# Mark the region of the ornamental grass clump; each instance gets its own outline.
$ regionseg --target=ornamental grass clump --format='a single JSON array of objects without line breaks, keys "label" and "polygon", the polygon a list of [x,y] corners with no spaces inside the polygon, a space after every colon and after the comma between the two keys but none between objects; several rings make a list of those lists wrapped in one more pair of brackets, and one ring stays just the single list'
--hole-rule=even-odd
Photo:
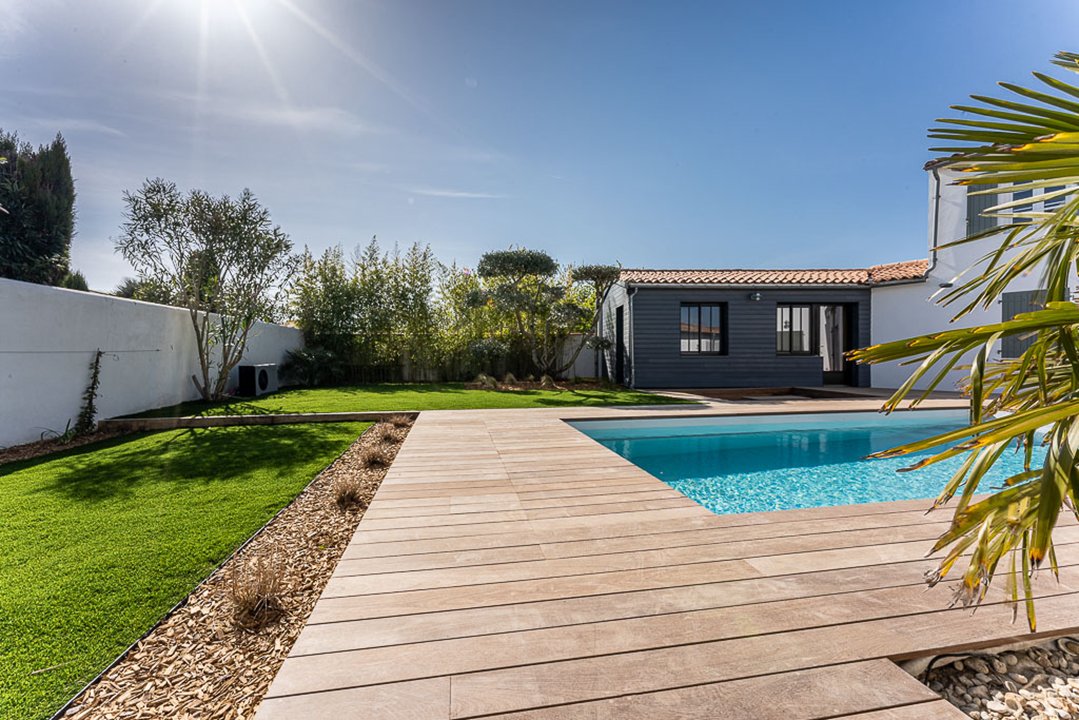
[{"label": "ornamental grass clump", "polygon": [[368,504],[365,494],[365,488],[362,479],[356,476],[350,475],[335,479],[333,486],[333,493],[337,506],[344,511],[354,508],[366,509]]},{"label": "ornamental grass clump", "polygon": [[404,429],[396,426],[388,422],[381,422],[374,426],[373,431],[374,437],[383,444],[388,445],[395,445],[404,440]]},{"label": "ornamental grass clump", "polygon": [[398,413],[389,416],[385,418],[384,422],[388,423],[397,428],[407,428],[411,426],[413,422],[413,418],[406,414],[402,413]]},{"label": "ornamental grass clump", "polygon": [[388,446],[381,445],[373,445],[363,450],[359,458],[363,467],[370,469],[382,470],[389,467],[393,459],[393,454]]},{"label": "ornamental grass clump", "polygon": [[233,621],[238,627],[249,630],[257,630],[275,621],[285,614],[283,599],[283,580],[281,568],[274,558],[269,559],[259,556],[253,560],[239,564],[231,580],[230,597],[233,604]]}]

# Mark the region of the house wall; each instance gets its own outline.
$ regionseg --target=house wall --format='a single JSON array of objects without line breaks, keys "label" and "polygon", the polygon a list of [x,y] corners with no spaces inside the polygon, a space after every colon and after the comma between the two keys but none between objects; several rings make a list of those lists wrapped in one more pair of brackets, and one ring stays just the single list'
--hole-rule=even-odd
[{"label": "house wall", "polygon": [[[191,321],[186,310],[109,296],[0,279],[0,447],[37,440],[45,430],[63,431],[68,421],[77,417],[90,376],[89,366],[97,349],[105,351],[100,364],[99,418],[128,414],[199,398],[190,376],[198,372],[197,354]],[[302,347],[302,333],[295,328],[259,323],[252,330],[243,363],[281,362],[287,350]],[[235,369],[229,387],[235,387]]]},{"label": "house wall", "polygon": [[[1001,307],[999,303],[986,310],[976,310],[953,324],[952,319],[960,305],[942,306],[931,298],[946,283],[960,284],[962,274],[970,268],[981,266],[984,255],[996,249],[1002,238],[997,237],[949,248],[940,246],[968,236],[967,188],[950,184],[957,174],[941,170],[939,217],[935,212],[936,181],[932,173],[928,173],[928,239],[927,250],[930,263],[928,277],[924,282],[874,287],[872,291],[872,343],[876,344],[939,331],[952,327],[962,327],[999,322],[1001,318]],[[872,385],[879,388],[896,388],[906,380],[913,368],[895,363],[874,365],[872,372]],[[1009,291],[1035,290],[1041,286],[1041,277],[1034,274],[1017,280],[1009,286]],[[953,390],[966,375],[966,369],[954,369],[938,389]],[[937,227],[936,252],[934,253],[934,223]],[[923,389],[929,380],[923,380],[917,385]],[[993,359],[1000,359],[999,345]]]},{"label": "house wall", "polygon": [[[630,333],[631,382],[634,387],[655,388],[805,386],[822,385],[823,358],[813,355],[780,355],[776,353],[776,306],[780,303],[848,303],[856,305],[856,344],[869,338],[870,293],[868,288],[854,287],[811,288],[745,287],[729,288],[655,287],[636,286],[627,305],[631,307],[632,329]],[[727,304],[727,355],[693,355],[680,353],[680,305],[684,302],[719,302]],[[856,384],[868,386],[871,375],[868,366],[856,369]],[[752,292],[760,292],[762,297],[758,302],[748,299]]]},{"label": "house wall", "polygon": [[626,357],[625,361],[627,381],[631,371],[629,340],[632,334],[631,329],[632,315],[629,310],[629,299],[626,287],[620,283],[615,283],[608,292],[604,302],[598,335],[612,342],[612,346],[600,354],[601,374],[605,368],[606,378],[619,382],[615,375],[615,342],[617,342],[616,331],[616,312],[618,307],[623,307],[625,315],[623,341],[626,345]]}]

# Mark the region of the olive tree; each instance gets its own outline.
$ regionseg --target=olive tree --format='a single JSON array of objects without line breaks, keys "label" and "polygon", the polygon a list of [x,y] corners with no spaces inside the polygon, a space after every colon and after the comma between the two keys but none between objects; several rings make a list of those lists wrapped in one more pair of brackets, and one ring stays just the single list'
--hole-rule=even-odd
[{"label": "olive tree", "polygon": [[[532,361],[539,372],[555,376],[562,374],[571,367],[586,344],[594,337],[603,300],[611,286],[618,279],[619,267],[610,265],[584,265],[563,270],[548,253],[522,248],[513,248],[484,253],[477,267],[477,273],[487,286],[473,295],[475,304],[491,304],[511,316],[516,331],[529,349]],[[575,333],[580,333],[580,338],[567,357],[565,346],[568,336]]]},{"label": "olive tree", "polygon": [[278,226],[272,224],[269,213],[246,188],[236,199],[226,196],[215,197],[198,189],[183,194],[174,183],[158,179],[148,180],[136,192],[124,192],[125,221],[115,247],[143,279],[166,291],[176,305],[188,309],[196,340],[200,373],[191,378],[205,401],[224,396],[230,371],[242,360],[250,330],[256,321],[271,319],[280,307],[286,285],[297,266],[290,239]]}]

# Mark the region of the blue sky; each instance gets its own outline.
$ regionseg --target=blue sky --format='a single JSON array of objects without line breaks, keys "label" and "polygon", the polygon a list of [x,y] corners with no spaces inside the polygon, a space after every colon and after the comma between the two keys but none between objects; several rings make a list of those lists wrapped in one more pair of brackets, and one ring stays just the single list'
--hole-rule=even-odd
[{"label": "blue sky", "polygon": [[111,248],[123,215],[121,193],[156,175],[221,194],[251,187],[298,246],[351,248],[375,235],[387,246],[429,242],[441,259],[471,265],[484,250],[517,244],[547,250],[561,260],[657,267],[848,267],[924,256],[926,230],[925,128],[968,94],[993,92],[996,80],[1024,81],[1059,49],[1078,50],[1079,3],[1058,1],[751,2],[554,2],[419,0],[0,0],[0,126],[38,144],[63,131],[73,159],[78,195],[73,261],[95,289],[110,289],[131,272]]}]

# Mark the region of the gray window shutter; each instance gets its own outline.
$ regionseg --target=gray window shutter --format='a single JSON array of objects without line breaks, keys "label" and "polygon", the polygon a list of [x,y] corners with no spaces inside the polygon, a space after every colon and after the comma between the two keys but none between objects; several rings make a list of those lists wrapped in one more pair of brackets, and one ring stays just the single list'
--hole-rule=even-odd
[{"label": "gray window shutter", "polygon": [[967,235],[972,235],[997,226],[997,220],[993,217],[985,217],[981,213],[999,202],[997,194],[973,195],[969,193],[994,186],[986,185],[974,185],[968,186],[967,205]]},{"label": "gray window shutter", "polygon": [[[1046,290],[1034,290],[1030,291],[1005,292],[1001,294],[1002,311],[1002,321],[1009,321],[1019,314],[1044,308],[1046,296]],[[1001,354],[1003,358],[1017,358],[1032,344],[1032,339],[1021,335],[1001,338]]]}]

